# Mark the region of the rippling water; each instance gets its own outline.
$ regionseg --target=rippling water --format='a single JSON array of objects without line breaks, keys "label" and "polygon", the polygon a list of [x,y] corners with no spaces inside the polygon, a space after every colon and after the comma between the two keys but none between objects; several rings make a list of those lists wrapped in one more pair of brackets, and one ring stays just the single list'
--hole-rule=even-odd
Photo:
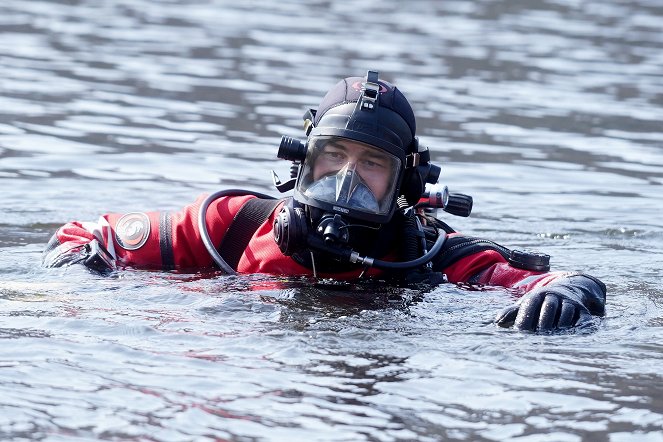
[{"label": "rippling water", "polygon": [[[663,4],[659,0],[611,1],[356,1],[92,0],[32,1],[4,0],[0,6],[0,302],[0,440],[242,440],[397,441],[402,440],[663,441],[663,292],[659,286],[663,259],[663,229],[660,192],[663,181],[663,33]],[[552,336],[532,335],[497,328],[490,323],[496,312],[511,302],[504,290],[472,291],[449,285],[423,292],[386,287],[316,285],[307,280],[126,271],[109,278],[94,277],[81,269],[41,269],[40,252],[54,230],[69,219],[91,220],[108,211],[178,209],[201,193],[240,186],[272,194],[270,168],[287,177],[288,164],[273,161],[281,134],[301,137],[300,118],[341,77],[363,74],[373,68],[404,90],[418,115],[420,137],[443,167],[442,182],[453,190],[474,195],[475,209],[471,219],[446,219],[460,231],[551,253],[555,269],[581,269],[600,277],[609,287],[608,315],[594,332]]]}]

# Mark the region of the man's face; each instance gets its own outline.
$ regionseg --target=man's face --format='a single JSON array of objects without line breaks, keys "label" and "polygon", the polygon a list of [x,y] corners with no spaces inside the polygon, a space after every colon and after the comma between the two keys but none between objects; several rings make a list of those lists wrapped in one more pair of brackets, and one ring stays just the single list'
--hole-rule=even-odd
[{"label": "man's face", "polygon": [[392,158],[384,152],[376,148],[360,143],[345,139],[331,139],[322,149],[313,166],[313,182],[326,176],[334,175],[343,168],[347,166],[358,174],[374,195],[378,202],[381,202],[388,192],[391,183],[395,178]]}]

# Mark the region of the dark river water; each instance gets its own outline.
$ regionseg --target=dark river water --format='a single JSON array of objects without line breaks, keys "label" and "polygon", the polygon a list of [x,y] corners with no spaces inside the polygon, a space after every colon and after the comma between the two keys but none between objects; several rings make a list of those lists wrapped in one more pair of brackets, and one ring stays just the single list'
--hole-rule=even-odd
[{"label": "dark river water", "polygon": [[[663,2],[659,0],[531,0],[295,1],[155,0],[1,0],[0,17],[0,440],[253,441],[663,441],[663,203]],[[418,115],[419,137],[442,167],[441,182],[455,191],[473,195],[476,208],[469,219],[440,215],[459,231],[550,254],[555,270],[582,270],[601,278],[609,287],[607,315],[593,331],[560,335],[527,334],[493,326],[494,314],[514,300],[503,288],[475,291],[449,284],[425,291],[363,285],[323,287],[295,279],[125,271],[104,279],[80,269],[42,269],[40,254],[54,229],[68,220],[94,221],[101,213],[178,209],[203,194],[234,186],[274,194],[269,169],[287,177],[289,164],[275,159],[280,135],[302,137],[301,118],[340,77],[365,74],[371,68],[404,90]]]}]

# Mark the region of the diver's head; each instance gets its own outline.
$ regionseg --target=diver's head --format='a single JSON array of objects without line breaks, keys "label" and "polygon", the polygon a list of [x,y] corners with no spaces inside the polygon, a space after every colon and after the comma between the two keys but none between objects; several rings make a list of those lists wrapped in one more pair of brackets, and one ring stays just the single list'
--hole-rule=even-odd
[{"label": "diver's head", "polygon": [[[425,183],[419,175],[417,180],[413,180],[413,171],[420,165],[420,157],[414,113],[407,99],[394,85],[379,79],[376,72],[369,71],[366,78],[350,77],[339,82],[325,95],[317,110],[311,113],[307,125],[306,154],[297,181],[294,198],[299,203],[333,213],[338,213],[351,218],[381,224],[389,222],[396,208],[396,200],[403,194],[409,202],[416,202],[423,192]],[[427,149],[424,162],[430,171]],[[435,182],[438,176],[433,172]]]},{"label": "diver's head", "polygon": [[294,232],[314,231],[322,235],[327,243],[342,242],[357,248],[358,243],[372,241],[363,226],[375,232],[383,225],[389,224],[401,201],[407,201],[408,205],[414,205],[424,193],[426,183],[436,183],[441,168],[430,164],[428,149],[418,144],[414,113],[407,99],[394,85],[379,79],[377,72],[369,71],[366,77],[348,77],[336,84],[324,97],[317,110],[310,110],[305,116],[306,144],[288,137],[283,137],[278,156],[297,163],[297,173],[293,203],[298,209],[285,209],[275,224],[275,236],[283,252],[291,253],[291,244],[302,242],[284,239],[304,236]]}]

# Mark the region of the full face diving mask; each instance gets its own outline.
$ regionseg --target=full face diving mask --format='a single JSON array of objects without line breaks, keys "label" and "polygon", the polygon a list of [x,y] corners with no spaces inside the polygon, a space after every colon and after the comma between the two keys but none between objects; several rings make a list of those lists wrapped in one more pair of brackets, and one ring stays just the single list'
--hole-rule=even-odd
[{"label": "full face diving mask", "polygon": [[400,168],[400,160],[395,156],[368,144],[335,136],[320,136],[309,139],[306,158],[303,165],[302,174],[296,188],[295,198],[302,203],[335,213],[339,213],[360,219],[371,220],[388,214],[393,206]]}]

